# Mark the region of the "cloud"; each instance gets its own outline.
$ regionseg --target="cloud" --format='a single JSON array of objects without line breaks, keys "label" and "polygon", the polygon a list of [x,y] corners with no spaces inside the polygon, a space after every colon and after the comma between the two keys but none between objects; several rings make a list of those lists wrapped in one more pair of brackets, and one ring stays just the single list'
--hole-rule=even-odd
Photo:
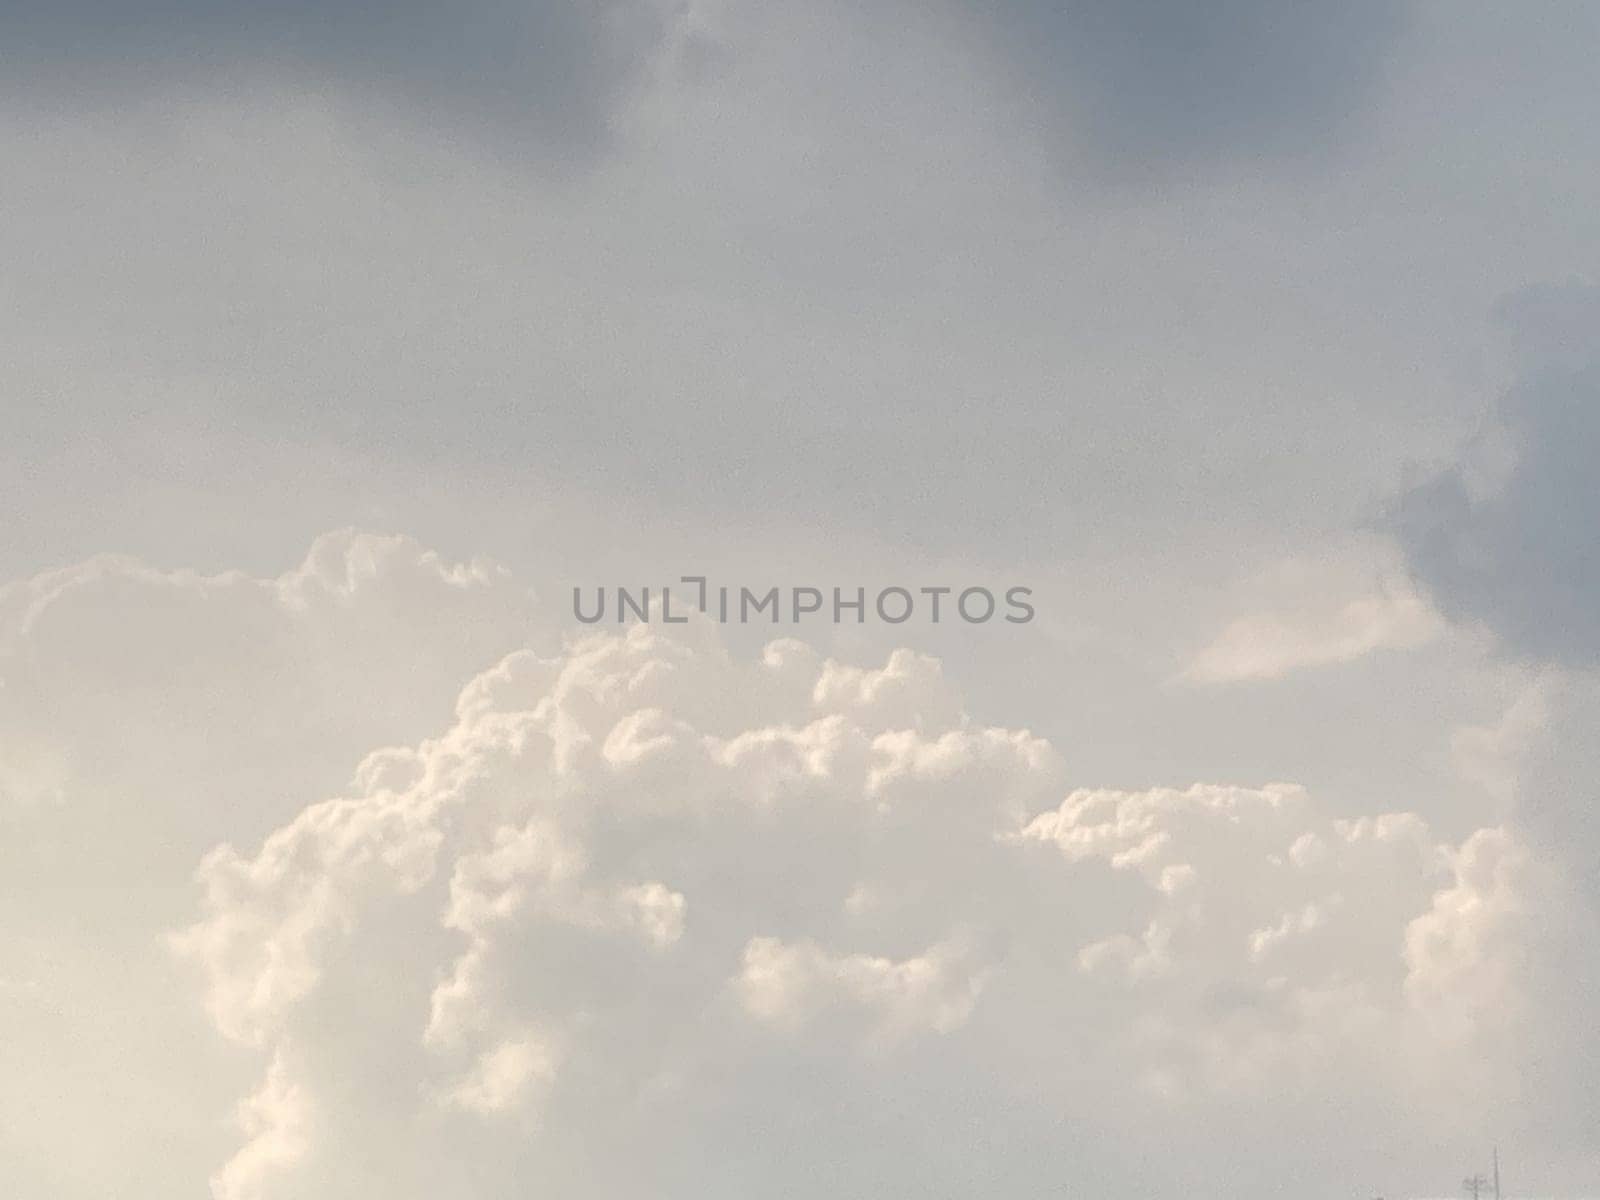
[{"label": "cloud", "polygon": [[[462,682],[532,632],[532,595],[493,562],[450,563],[409,539],[347,530],[321,536],[298,567],[274,578],[159,570],[131,559],[106,556],[0,587],[0,728],[6,737],[0,767],[0,821],[48,808],[82,824],[95,812],[111,836],[123,837],[131,814],[115,810],[129,795],[164,793],[161,815],[174,851],[192,854],[259,805],[283,802],[250,776],[250,767],[274,748],[304,781],[338,779],[348,771],[349,746],[416,737],[449,711],[448,697]],[[232,812],[189,785],[199,780],[237,790]]]},{"label": "cloud", "polygon": [[1409,924],[1406,937],[1407,989],[1414,1004],[1438,1028],[1452,1035],[1483,1028],[1483,1015],[1493,1011],[1499,1020],[1530,1000],[1525,983],[1534,971],[1527,958],[1537,945],[1530,919],[1541,908],[1539,868],[1526,847],[1504,829],[1488,829],[1475,832],[1458,850],[1450,852],[1452,883],[1434,895],[1429,910]]},{"label": "cloud", "polygon": [[1592,734],[1600,719],[1600,681],[1592,671],[1545,671],[1508,709],[1496,726],[1464,732],[1455,749],[1468,767],[1478,767],[1485,782],[1513,802],[1516,814],[1532,840],[1553,859],[1565,864],[1588,891],[1595,914],[1600,914],[1600,873],[1593,868],[1600,849],[1600,747]]},{"label": "cloud", "polygon": [[[1600,591],[1600,490],[1595,487],[1594,462],[1600,454],[1600,287],[1572,282],[1528,287],[1502,300],[1498,311],[1510,335],[1515,378],[1484,426],[1447,467],[1396,499],[1389,517],[1412,570],[1445,615],[1492,633],[1504,658],[1536,668],[1520,681],[1521,693],[1494,724],[1459,731],[1452,746],[1459,768],[1513,810],[1524,839],[1539,852],[1534,865],[1491,840],[1473,848],[1468,879],[1453,901],[1442,897],[1432,932],[1410,952],[1432,954],[1445,980],[1469,973],[1492,992],[1507,961],[1504,945],[1489,945],[1452,925],[1461,910],[1482,913],[1515,909],[1503,891],[1515,877],[1565,878],[1580,896],[1551,925],[1551,936],[1571,937],[1552,996],[1557,1005],[1593,989],[1599,969],[1591,949],[1600,905],[1593,865],[1600,845],[1593,732],[1600,709],[1600,610],[1594,602]],[[1548,1028],[1538,1032],[1550,1061],[1592,1076],[1597,1044],[1589,1038],[1551,1049]],[[1465,1020],[1473,1004],[1442,986],[1436,996],[1443,1025]],[[1587,1106],[1589,1097],[1569,1081],[1541,1079],[1527,1083],[1567,1095],[1573,1108]],[[1548,1019],[1552,1029],[1574,1022],[1571,1011]]]},{"label": "cloud", "polygon": [[[613,1196],[658,1177],[666,1194],[736,1195],[729,1141],[766,1163],[829,1161],[836,1185],[864,1187],[896,1168],[916,1190],[951,1168],[946,1156],[988,1127],[935,1127],[947,1150],[927,1161],[889,1125],[860,1145],[838,1096],[886,1096],[913,1078],[928,1121],[973,1088],[995,1106],[1017,1102],[1017,1046],[1042,1063],[1078,1064],[1032,1100],[1109,1137],[1109,1117],[1161,1103],[1169,1120],[1261,1120],[1293,1079],[1382,1095],[1441,1119],[1461,1078],[1514,1071],[1506,1024],[1527,1018],[1515,957],[1550,899],[1533,887],[1514,833],[1491,830],[1458,850],[1411,813],[1335,819],[1296,786],[1062,792],[1063,762],[1037,737],[973,724],[931,660],[901,652],[877,669],[843,666],[787,640],[750,662],[731,656],[707,630],[639,626],[543,656],[518,651],[467,687],[441,733],[368,759],[349,792],[311,803],[254,850],[222,845],[201,864],[202,912],[172,943],[201,979],[217,1029],[271,1060],[302,1064],[291,1083],[328,1118],[294,1161],[261,1160],[248,1142],[217,1176],[260,1197],[329,1195],[355,1177],[394,1196],[430,1194],[426,1162],[476,1155],[472,1195],[498,1195],[532,1172],[563,1171],[572,1195]],[[1024,1147],[1034,1173],[1055,1151]]]},{"label": "cloud", "polygon": [[1390,549],[1370,546],[1326,552],[1318,557],[1286,561],[1246,582],[1242,589],[1245,603],[1255,610],[1230,622],[1188,665],[1183,678],[1202,684],[1279,678],[1298,670],[1353,661],[1382,648],[1411,648],[1425,643],[1441,632],[1443,624],[1425,596],[1419,593]]},{"label": "cloud", "polygon": [[1291,156],[1322,148],[1344,130],[1381,79],[1384,63],[1405,23],[1406,6],[1373,0],[1341,5],[1284,5],[1265,0],[1237,0],[1200,6],[1169,0],[1075,0],[1069,3],[1010,0],[989,10],[1003,51],[1022,76],[1025,93],[1084,133],[1106,167],[1122,173],[1175,162],[1191,165],[1221,159]]},{"label": "cloud", "polygon": [[1513,801],[1534,837],[1588,878],[1587,860],[1597,839],[1592,818],[1593,770],[1585,747],[1593,713],[1592,688],[1580,682],[1600,654],[1600,629],[1591,600],[1599,576],[1590,528],[1597,515],[1589,461],[1600,444],[1600,407],[1592,336],[1600,310],[1597,290],[1577,284],[1527,289],[1501,306],[1514,338],[1522,379],[1501,401],[1497,419],[1439,476],[1403,496],[1393,518],[1414,569],[1449,615],[1488,626],[1508,654],[1557,667],[1529,685],[1495,725],[1459,731],[1452,747],[1463,771],[1505,801]]},{"label": "cloud", "polygon": [[[346,533],[320,540],[302,566],[275,578],[200,576],[107,559],[16,584],[4,594],[7,685],[0,749],[27,746],[60,786],[9,808],[7,935],[29,988],[0,990],[0,1002],[24,1046],[13,1076],[58,1121],[7,1111],[8,1129],[57,1128],[107,1144],[100,1175],[31,1174],[62,1196],[102,1194],[112,1175],[239,1200],[349,1196],[500,1198],[547,1179],[575,1197],[657,1195],[1033,1193],[1079,1170],[1114,1194],[1181,1195],[1185,1154],[1225,1132],[1268,1166],[1240,1194],[1272,1196],[1331,1111],[1358,1112],[1341,1144],[1358,1157],[1402,1127],[1420,1145],[1444,1125],[1487,1120],[1460,1095],[1495,1096],[1524,1078],[1529,1043],[1556,1063],[1583,1038],[1551,968],[1571,945],[1568,897],[1515,827],[1447,837],[1410,812],[1346,816],[1295,785],[1072,790],[1064,756],[1029,731],[982,724],[934,658],[901,649],[872,667],[836,661],[793,639],[737,656],[707,626],[651,627],[506,653],[529,634],[525,594],[492,564],[450,564],[405,540]],[[71,834],[83,859],[52,857],[52,840]],[[126,1094],[99,1104],[108,1070]]]},{"label": "cloud", "polygon": [[528,3],[344,0],[335,3],[166,0],[70,0],[56,4],[9,0],[0,7],[0,35],[9,82],[53,90],[70,88],[77,103],[97,94],[178,89],[194,84],[230,90],[255,77],[294,80],[314,90],[372,91],[405,105],[420,124],[580,152],[604,136],[612,108],[667,36],[671,10],[646,0],[538,0]]},{"label": "cloud", "polygon": [[307,1143],[312,1115],[308,1110],[302,1090],[290,1081],[284,1055],[273,1057],[259,1091],[240,1103],[237,1115],[238,1126],[249,1139],[243,1148],[213,1179],[212,1193],[216,1200],[250,1200],[261,1195],[258,1180],[275,1168],[291,1164],[302,1154]]},{"label": "cloud", "polygon": [[[228,1142],[227,1115],[243,1081],[237,1060],[221,1055],[161,938],[191,910],[193,869],[206,850],[228,836],[255,841],[300,810],[304,794],[340,788],[365,749],[413,741],[448,718],[461,684],[535,633],[532,597],[502,569],[488,561],[453,563],[406,538],[342,531],[320,537],[298,565],[276,577],[163,569],[122,557],[97,558],[0,587],[0,943],[8,969],[29,987],[0,997],[13,1048],[0,1104],[8,1135],[37,1153],[11,1171],[17,1187],[57,1196],[93,1195],[128,1187],[147,1195],[194,1191]],[[238,1171],[248,1174],[291,1155],[314,1123],[287,1052],[240,1116],[248,1142]],[[92,1156],[76,1155],[71,1146],[89,1128],[102,1149]]]},{"label": "cloud", "polygon": [[1600,320],[1596,289],[1581,284],[1528,289],[1501,306],[1518,344],[1520,379],[1502,398],[1490,424],[1463,452],[1458,461],[1397,499],[1390,519],[1413,568],[1449,617],[1485,624],[1513,656],[1586,669],[1600,663],[1600,543],[1592,534],[1600,515],[1600,491],[1594,487],[1593,463],[1600,450],[1600,360],[1593,351]]},{"label": "cloud", "polygon": [[841,1005],[858,1007],[871,1015],[880,1036],[891,1039],[922,1033],[946,1033],[960,1027],[970,1017],[986,979],[986,972],[971,970],[958,947],[947,945],[932,947],[927,953],[898,962],[866,954],[837,955],[810,941],[790,945],[776,938],[753,938],[745,947],[736,986],[741,1004],[752,1015],[771,1024],[796,1030],[822,1011]]},{"label": "cloud", "polygon": [[[714,59],[705,5],[673,5],[652,0],[536,0],[526,3],[347,0],[334,4],[131,0],[10,1],[0,6],[0,30],[11,84],[54,90],[69,80],[75,98],[168,90],[193,84],[228,92],[253,78],[284,80],[318,91],[372,92],[404,105],[414,123],[477,137],[581,152],[603,139],[614,111],[662,54],[681,47],[690,66]],[[1103,169],[1294,154],[1325,145],[1360,110],[1403,23],[1403,7],[1370,0],[1335,7],[1279,6],[1260,0],[1233,0],[1201,10],[1170,0],[1080,0],[1066,5],[1009,0],[992,8],[952,7],[961,51],[980,59],[992,49],[1001,78],[1040,114],[1096,149]],[[886,18],[903,24],[916,18],[891,7]]]},{"label": "cloud", "polygon": [[1549,692],[1553,691],[1547,680],[1536,680],[1521,691],[1493,724],[1466,726],[1456,731],[1451,740],[1452,755],[1458,772],[1464,779],[1477,784],[1502,803],[1509,805],[1517,796],[1525,761],[1546,731],[1551,716]]},{"label": "cloud", "polygon": [[[328,57],[282,72],[270,56],[219,67],[214,88],[124,45],[100,58],[134,63],[152,101],[113,90],[106,115],[78,111],[95,89],[37,44],[28,54],[50,80],[12,70],[18,217],[17,270],[42,301],[14,312],[14,340],[39,343],[14,457],[58,460],[67,492],[29,521],[15,560],[29,564],[54,546],[100,547],[106,508],[121,543],[219,559],[260,488],[283,488],[279,525],[304,531],[378,511],[410,528],[440,528],[447,503],[465,521],[503,523],[507,542],[526,530],[514,513],[559,506],[572,521],[689,520],[801,532],[795,513],[822,514],[847,538],[1012,562],[1061,563],[1115,547],[1196,546],[1206,527],[1230,544],[1259,533],[1259,513],[1291,521],[1345,502],[1408,436],[1416,418],[1390,402],[1386,353],[1359,319],[1331,341],[1307,274],[1348,277],[1353,263],[1387,263],[1382,222],[1339,195],[1325,200],[1372,252],[1353,256],[1305,223],[1304,196],[1241,171],[1236,199],[1218,209],[1215,180],[1161,187],[1130,208],[1075,156],[1070,182],[1041,160],[1038,142],[1074,136],[1071,49],[1052,59],[1036,102],[1005,108],[994,92],[1027,75],[989,43],[1036,45],[1028,19],[970,6],[956,23],[923,6],[809,6],[679,5],[601,105],[619,140],[594,168],[560,180],[485,159],[484,144],[520,128],[448,95],[394,108],[411,65]],[[486,12],[474,2],[436,20],[482,27],[496,57],[519,52],[499,29],[519,13],[608,11],[560,1]],[[727,67],[691,81],[663,66],[709,11]],[[203,22],[173,44],[203,65],[234,45]],[[536,64],[515,81],[485,76],[507,106],[555,78]],[[365,21],[366,5],[323,18],[267,4],[268,21],[317,23]],[[447,39],[414,39],[442,72],[460,57]],[[427,22],[409,2],[392,9],[396,41]],[[130,503],[160,477],[163,520]],[[9,502],[26,513],[40,501],[18,483]],[[1305,375],[1328,378],[1328,394],[1307,399]],[[64,377],[73,379],[73,405],[49,402]],[[43,136],[29,111],[53,114]]]}]

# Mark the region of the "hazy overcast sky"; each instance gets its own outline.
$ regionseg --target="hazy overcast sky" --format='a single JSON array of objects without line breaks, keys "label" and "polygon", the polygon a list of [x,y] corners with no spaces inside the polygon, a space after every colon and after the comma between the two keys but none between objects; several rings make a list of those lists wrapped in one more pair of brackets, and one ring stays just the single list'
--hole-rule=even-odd
[{"label": "hazy overcast sky", "polygon": [[[1512,1194],[1600,1195],[1593,1112],[1600,592],[1600,11],[1594,5],[1132,0],[759,4],[743,0],[0,1],[1,311],[9,369],[0,399],[0,1172],[0,1193],[273,1200],[717,1197],[1356,1197],[1449,1194],[1501,1144]],[[572,586],[666,584],[687,573],[750,586],[1029,585],[1035,623],[592,631],[571,619]]]}]

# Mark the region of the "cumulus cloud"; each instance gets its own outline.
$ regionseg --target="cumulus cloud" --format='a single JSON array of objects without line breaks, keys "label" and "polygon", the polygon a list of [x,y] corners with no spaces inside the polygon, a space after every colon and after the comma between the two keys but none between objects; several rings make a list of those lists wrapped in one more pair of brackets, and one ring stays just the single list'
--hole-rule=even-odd
[{"label": "cumulus cloud", "polygon": [[1540,904],[1540,890],[1548,885],[1536,877],[1540,869],[1525,847],[1504,829],[1488,829],[1475,832],[1458,850],[1450,852],[1451,883],[1435,894],[1427,912],[1410,923],[1406,938],[1407,990],[1414,1003],[1434,1026],[1454,1036],[1482,1029],[1484,1015],[1492,1013],[1498,1021],[1530,1001],[1525,982],[1534,974],[1529,954],[1538,946],[1531,922],[1538,911],[1547,919],[1553,911]]},{"label": "cumulus cloud", "polygon": [[271,805],[278,779],[264,796],[249,771],[273,749],[307,782],[347,772],[349,746],[415,738],[449,711],[448,695],[532,630],[532,595],[492,562],[450,563],[408,539],[342,531],[319,538],[300,565],[276,578],[159,570],[126,558],[101,557],[0,588],[0,788],[0,819],[16,819],[31,809],[60,808],[81,824],[91,812],[115,822],[108,831],[122,837],[132,815],[115,810],[127,794],[165,793],[159,816],[184,831],[183,853],[224,826],[214,796],[190,792],[194,782],[240,790],[228,819],[237,823],[257,803]]},{"label": "cumulus cloud", "polygon": [[[191,911],[193,869],[206,850],[227,837],[256,841],[302,808],[304,792],[339,789],[364,749],[414,741],[450,716],[452,696],[479,671],[533,634],[532,596],[492,562],[451,562],[407,539],[343,531],[319,537],[299,566],[272,578],[163,569],[125,558],[102,557],[0,587],[0,955],[28,990],[0,994],[0,1012],[12,1035],[0,1121],[39,1157],[15,1164],[15,1186],[43,1195],[94,1195],[129,1187],[151,1195],[188,1191],[225,1145],[229,1098],[242,1082],[236,1061],[207,1049],[213,1042],[162,945],[162,935]],[[310,1099],[286,1051],[239,1115],[248,1141],[236,1172],[249,1175],[303,1144]],[[71,1148],[91,1128],[101,1151],[86,1157]]]},{"label": "cumulus cloud", "polygon": [[[732,657],[707,629],[636,628],[579,642],[551,658],[518,651],[467,687],[439,735],[370,757],[347,793],[312,803],[255,849],[221,845],[202,864],[203,912],[172,944],[199,975],[217,1028],[276,1063],[300,1063],[288,1082],[328,1117],[291,1162],[246,1143],[216,1177],[247,1195],[322,1195],[357,1177],[393,1196],[429,1194],[428,1161],[473,1152],[480,1171],[464,1195],[506,1194],[527,1172],[566,1170],[573,1195],[615,1196],[657,1177],[667,1194],[737,1195],[749,1182],[711,1168],[684,1176],[684,1156],[716,1160],[732,1138],[768,1162],[793,1161],[804,1128],[807,1162],[828,1159],[842,1185],[866,1187],[896,1166],[912,1190],[950,1169],[943,1157],[911,1167],[905,1132],[880,1124],[872,1147],[854,1144],[840,1095],[885,1097],[915,1079],[930,1121],[964,1089],[1017,1103],[1017,1046],[1046,1063],[1076,1063],[1033,1099],[1093,1128],[1097,1104],[1126,1112],[1157,1102],[1177,1121],[1213,1102],[1259,1112],[1296,1079],[1430,1105],[1525,1011],[1515,955],[1544,904],[1513,833],[1487,830],[1458,849],[1411,813],[1335,819],[1294,785],[1067,792],[1061,757],[1033,735],[973,723],[931,660],[901,651],[878,669],[841,666],[794,640],[775,643],[755,662]],[[951,1146],[994,1133],[944,1129]]]},{"label": "cumulus cloud", "polygon": [[[548,1105],[631,1104],[680,1054],[700,1058],[705,1015],[786,1041],[815,1028],[886,1047],[959,1029],[982,991],[987,955],[965,943],[953,917],[962,904],[927,893],[927,868],[943,883],[959,865],[960,846],[932,847],[929,836],[965,829],[981,853],[997,814],[1034,805],[1059,779],[1059,762],[1027,734],[972,728],[928,685],[929,711],[952,715],[927,736],[901,726],[906,700],[893,681],[907,675],[937,684],[934,664],[903,654],[837,688],[841,670],[795,642],[774,644],[757,664],[738,664],[713,645],[681,644],[639,625],[629,635],[586,642],[556,660],[521,651],[465,689],[451,729],[411,750],[386,750],[361,768],[359,793],[310,806],[250,856],[224,845],[201,866],[207,916],[175,942],[202,970],[215,1023],[232,1038],[269,1050],[290,1044],[319,1060],[327,994],[356,960],[384,992],[417,997],[415,1010],[398,1012],[383,1059],[415,1071],[414,1090],[479,1114],[517,1108],[542,1125]],[[845,903],[863,875],[884,887],[877,936]],[[750,696],[792,719],[744,728]]]},{"label": "cumulus cloud", "polygon": [[[153,1104],[100,1106],[72,1077],[71,1051],[22,1052],[13,1076],[40,1096],[66,1096],[81,1134],[106,1134],[105,1170],[173,1190],[209,1183],[219,1199],[517,1196],[536,1178],[577,1197],[1038,1192],[1075,1169],[1103,1181],[1108,1194],[1177,1195],[1188,1186],[1172,1148],[1228,1132],[1269,1164],[1247,1195],[1280,1195],[1287,1147],[1360,1098],[1352,1146],[1380,1144],[1398,1113],[1418,1139],[1462,1120],[1458,1091],[1489,1095],[1519,1080],[1530,1027],[1556,1047],[1574,1022],[1552,1019],[1550,966],[1570,942],[1564,894],[1514,827],[1448,837],[1405,811],[1349,817],[1295,785],[1071,790],[1067,760],[1037,735],[976,720],[934,658],[901,649],[874,666],[839,662],[794,639],[735,656],[708,625],[654,626],[501,655],[527,639],[526,595],[491,564],[450,564],[405,540],[342,533],[320,541],[301,567],[273,580],[163,572],[107,560],[21,583],[5,593],[7,705],[1,745],[58,765],[50,794],[10,797],[8,938],[52,953],[21,960],[29,988],[0,990],[9,1021],[22,1033],[60,1026]],[[284,746],[305,715],[360,761],[300,763]],[[94,856],[51,885],[50,832],[76,831]],[[62,1196],[101,1194],[109,1177],[26,1174]],[[115,1006],[89,983],[121,961]],[[110,1133],[133,1124],[143,1136],[119,1150]],[[145,1063],[132,1048],[154,1037],[162,1053]],[[103,838],[81,818],[94,811],[111,823]],[[1283,1101],[1310,1084],[1318,1101]],[[159,1172],[140,1155],[162,1144]]]},{"label": "cumulus cloud", "polygon": [[[1483,428],[1442,472],[1398,498],[1391,518],[1412,570],[1447,616],[1488,629],[1505,658],[1534,665],[1536,672],[1496,722],[1457,731],[1452,747],[1459,770],[1513,810],[1528,837],[1542,851],[1541,866],[1577,882],[1586,900],[1570,917],[1593,930],[1598,911],[1593,860],[1600,843],[1593,730],[1598,712],[1595,668],[1600,665],[1600,543],[1593,534],[1600,511],[1593,466],[1600,449],[1600,359],[1595,350],[1600,326],[1600,288],[1571,282],[1527,288],[1504,300],[1499,308],[1511,337],[1516,380]],[[1576,952],[1567,958],[1571,981],[1595,977],[1592,955]],[[1492,880],[1465,894],[1475,911],[1498,902]],[[1593,1045],[1560,1050],[1562,1057],[1593,1056]],[[1471,954],[1472,943],[1449,937],[1446,942]],[[1515,856],[1498,855],[1495,862],[1515,863]]]},{"label": "cumulus cloud", "polygon": [[1591,670],[1565,671],[1546,669],[1508,707],[1497,722],[1459,732],[1454,747],[1460,767],[1508,802],[1530,837],[1549,859],[1563,864],[1588,891],[1591,921],[1600,922],[1600,874],[1594,866],[1600,847],[1600,744],[1593,735],[1600,720],[1600,681]]},{"label": "cumulus cloud", "polygon": [[870,1013],[883,1037],[894,1038],[920,1032],[946,1033],[966,1023],[982,989],[985,975],[964,964],[959,948],[942,944],[921,955],[898,962],[866,954],[837,955],[810,941],[794,944],[764,937],[752,939],[745,948],[736,985],[743,1008],[761,1020],[796,1029],[820,1012],[842,1005],[858,1007]]},{"label": "cumulus cloud", "polygon": [[284,1057],[281,1053],[272,1059],[259,1090],[240,1103],[237,1115],[238,1126],[249,1141],[212,1180],[212,1191],[217,1200],[248,1200],[261,1194],[258,1180],[275,1168],[292,1164],[304,1151],[312,1115],[307,1109],[302,1090],[290,1081]]}]

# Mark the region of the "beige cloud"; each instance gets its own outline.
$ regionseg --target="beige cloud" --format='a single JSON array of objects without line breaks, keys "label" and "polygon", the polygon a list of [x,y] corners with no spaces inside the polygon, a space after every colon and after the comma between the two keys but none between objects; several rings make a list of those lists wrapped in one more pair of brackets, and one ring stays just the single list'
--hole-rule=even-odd
[{"label": "beige cloud", "polygon": [[[74,879],[149,877],[146,893],[82,890],[73,902],[11,919],[79,974],[23,960],[28,995],[0,994],[30,1029],[114,954],[130,963],[120,1001],[174,1053],[128,1068],[139,1090],[188,1098],[172,1181],[210,1178],[218,1198],[499,1196],[548,1176],[577,1198],[641,1194],[746,1195],[751,1179],[728,1162],[833,1162],[847,1192],[901,1171],[922,1191],[953,1175],[1018,1112],[1083,1132],[1074,1152],[1165,1185],[1150,1146],[1217,1130],[1282,1141],[1299,1118],[1285,1091],[1313,1086],[1333,1104],[1376,1096],[1422,1131],[1453,1113],[1455,1090],[1515,1081],[1524,1030],[1545,1017],[1541,984],[1566,900],[1512,827],[1450,838],[1409,812],[1349,817],[1296,785],[1069,790],[1069,761],[1035,734],[979,724],[934,659],[900,650],[874,666],[840,663],[793,639],[742,658],[706,627],[639,626],[540,652],[525,648],[526,594],[494,567],[446,564],[408,542],[339,534],[279,580],[171,575],[109,562],[9,591],[7,745],[60,765],[58,798],[12,809],[34,848],[95,810],[108,816],[98,860],[73,863]],[[129,1044],[98,1003],[73,1028],[129,1059]],[[1054,1141],[1018,1144],[1018,1177],[1046,1178]],[[156,1118],[99,1116],[79,1087],[66,1092],[87,1128]],[[311,713],[310,764],[284,752]],[[57,1053],[20,1060],[36,1082]],[[98,691],[80,710],[70,704],[91,678]],[[41,874],[16,877],[42,896]]]},{"label": "beige cloud", "polygon": [[[1209,1102],[1263,1113],[1281,1088],[1306,1079],[1423,1102],[1527,1011],[1514,1003],[1466,1004],[1439,1030],[1433,990],[1464,974],[1514,987],[1511,973],[1493,974],[1527,932],[1518,922],[1547,902],[1513,872],[1495,886],[1504,918],[1488,940],[1460,931],[1475,903],[1461,891],[1490,842],[1522,855],[1507,831],[1484,832],[1457,848],[1412,813],[1339,818],[1296,785],[1067,792],[1059,755],[1029,733],[972,725],[933,667],[897,653],[880,668],[844,667],[788,642],[744,662],[699,631],[638,627],[577,642],[551,658],[517,651],[467,687],[443,733],[369,758],[347,794],[311,804],[252,852],[222,846],[202,864],[203,913],[174,943],[200,973],[219,1029],[268,1055],[293,1045],[308,1065],[296,1085],[324,1107],[345,1096],[342,1120],[303,1146],[296,1162],[262,1161],[257,1184],[267,1196],[317,1194],[348,1155],[374,1155],[435,1108],[492,1123],[520,1113],[516,1145],[491,1139],[497,1168],[512,1172],[565,1155],[579,1129],[592,1154],[625,1143],[642,1162],[674,1153],[661,1138],[716,1139],[716,1122],[688,1130],[672,1121],[720,1098],[764,1110],[799,1102],[779,1082],[789,1070],[824,1070],[861,1088],[950,1050],[998,1065],[1011,1038],[1078,1065],[1112,1107],[1162,1101],[1177,1115]],[[428,1124],[417,1153],[484,1136]],[[394,1194],[409,1194],[416,1176],[401,1162],[382,1176]],[[1083,1096],[1063,1082],[1050,1102],[1088,1118]],[[367,1100],[379,1078],[403,1081],[401,1102]],[[330,1040],[355,1023],[366,1031],[356,1051]],[[410,1000],[364,1009],[373,992]],[[596,1179],[583,1194],[609,1195],[618,1184]]]},{"label": "beige cloud", "polygon": [[1445,626],[1429,601],[1412,583],[1390,547],[1379,545],[1356,544],[1332,549],[1320,557],[1284,561],[1246,581],[1239,590],[1247,612],[1228,623],[1188,664],[1182,677],[1194,683],[1211,684],[1279,678],[1295,671],[1349,662],[1384,648],[1406,649],[1421,646],[1439,635]]}]

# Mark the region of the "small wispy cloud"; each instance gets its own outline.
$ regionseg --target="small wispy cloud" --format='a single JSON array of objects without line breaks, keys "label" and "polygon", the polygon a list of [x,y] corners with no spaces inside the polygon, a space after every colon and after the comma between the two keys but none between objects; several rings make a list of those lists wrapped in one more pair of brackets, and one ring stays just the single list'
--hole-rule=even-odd
[{"label": "small wispy cloud", "polygon": [[1332,559],[1286,561],[1246,584],[1245,592],[1258,598],[1257,606],[1229,623],[1188,663],[1179,678],[1199,685],[1277,679],[1295,671],[1350,662],[1384,648],[1415,648],[1430,641],[1445,627],[1435,608],[1403,572],[1388,566]]}]

